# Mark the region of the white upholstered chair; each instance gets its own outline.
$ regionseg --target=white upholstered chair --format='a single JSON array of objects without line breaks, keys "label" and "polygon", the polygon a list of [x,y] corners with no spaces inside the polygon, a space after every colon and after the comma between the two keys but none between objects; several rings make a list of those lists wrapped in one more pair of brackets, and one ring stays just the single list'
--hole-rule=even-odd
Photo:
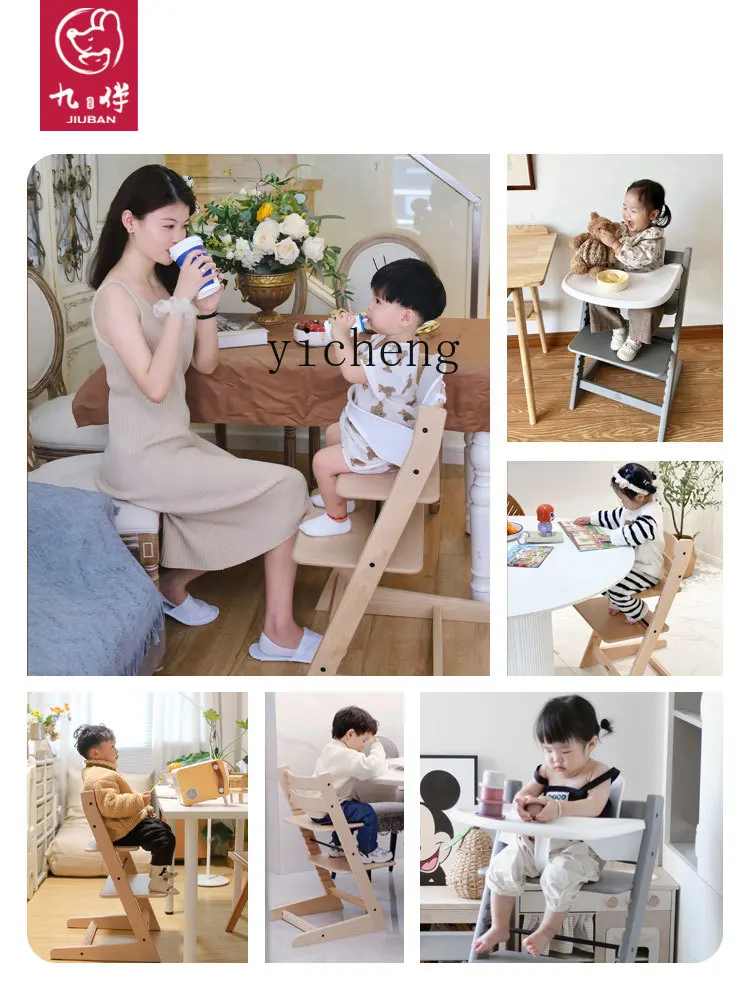
[{"label": "white upholstered chair", "polygon": [[37,457],[49,460],[74,455],[104,452],[108,440],[108,426],[77,427],[72,410],[73,395],[67,394],[61,373],[63,354],[64,327],[60,307],[50,287],[33,268],[27,267],[28,336],[27,373],[27,397],[29,402],[46,391],[48,399],[29,410],[29,429]]}]

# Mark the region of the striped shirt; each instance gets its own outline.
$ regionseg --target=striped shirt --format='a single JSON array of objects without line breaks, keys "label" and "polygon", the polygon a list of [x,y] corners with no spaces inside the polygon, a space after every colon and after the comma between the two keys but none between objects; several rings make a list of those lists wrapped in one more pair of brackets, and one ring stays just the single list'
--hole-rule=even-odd
[{"label": "striped shirt", "polygon": [[623,507],[619,507],[613,510],[598,510],[593,512],[590,518],[591,522],[610,532],[610,539],[615,545],[632,547],[635,551],[634,571],[640,570],[658,579],[662,577],[664,543],[662,511],[658,502],[653,500],[636,510],[629,510]]}]

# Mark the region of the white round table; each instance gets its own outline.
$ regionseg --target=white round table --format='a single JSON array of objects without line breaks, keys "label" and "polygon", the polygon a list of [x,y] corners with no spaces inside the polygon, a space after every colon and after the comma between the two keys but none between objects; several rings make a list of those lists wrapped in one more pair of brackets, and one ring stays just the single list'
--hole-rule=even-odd
[{"label": "white round table", "polygon": [[[509,676],[554,674],[554,659],[551,612],[598,595],[624,577],[634,565],[634,551],[626,546],[581,553],[565,533],[562,541],[554,545],[553,550],[538,568],[507,567],[508,619],[508,659],[507,672]],[[537,518],[528,516],[512,517],[507,518],[522,524],[525,530],[537,530]],[[553,531],[563,531],[553,520]],[[517,543],[517,539],[509,539],[508,548]]]}]

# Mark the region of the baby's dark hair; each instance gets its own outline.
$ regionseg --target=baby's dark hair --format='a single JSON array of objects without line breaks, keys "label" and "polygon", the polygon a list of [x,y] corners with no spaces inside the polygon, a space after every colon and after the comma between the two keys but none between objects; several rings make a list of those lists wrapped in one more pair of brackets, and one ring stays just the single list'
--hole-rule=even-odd
[{"label": "baby's dark hair", "polygon": [[[632,500],[644,495],[642,491],[649,495],[654,495],[657,491],[654,481],[657,477],[656,473],[637,463],[628,463],[619,469],[616,475],[611,478],[611,485],[616,494],[625,496]],[[636,487],[635,490],[629,487]]]},{"label": "baby's dark hair", "polygon": [[534,736],[540,744],[563,743],[573,740],[586,743],[604,731],[606,735],[613,732],[613,728],[607,719],[598,720],[593,706],[588,700],[579,695],[554,697],[545,704],[534,725]]},{"label": "baby's dark hair", "polygon": [[660,183],[647,179],[643,179],[634,182],[628,187],[627,192],[632,192],[636,194],[642,206],[649,212],[658,210],[659,214],[650,224],[664,229],[670,224],[672,217],[671,211],[665,202],[665,189]]},{"label": "baby's dark hair", "polygon": [[104,742],[110,741],[115,739],[115,735],[109,728],[102,724],[96,725],[84,724],[76,729],[73,735],[76,748],[79,753],[83,758],[88,759],[90,750]]},{"label": "baby's dark hair", "polygon": [[332,721],[332,738],[339,739],[352,729],[358,735],[369,733],[376,734],[378,730],[378,722],[366,711],[356,706],[348,706],[337,711]]},{"label": "baby's dark hair", "polygon": [[412,258],[403,258],[391,262],[376,271],[371,282],[372,291],[389,303],[397,303],[403,307],[414,310],[424,322],[435,319],[442,314],[446,306],[446,293],[443,283],[427,262]]}]

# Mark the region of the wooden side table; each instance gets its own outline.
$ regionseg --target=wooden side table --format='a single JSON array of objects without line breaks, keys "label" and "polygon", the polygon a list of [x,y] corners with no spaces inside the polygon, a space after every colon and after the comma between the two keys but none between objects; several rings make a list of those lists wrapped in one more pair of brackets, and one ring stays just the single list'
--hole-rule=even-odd
[{"label": "wooden side table", "polygon": [[527,233],[509,232],[507,246],[507,292],[512,295],[530,425],[536,424],[537,419],[532,372],[527,343],[526,313],[523,292],[524,287],[534,288],[544,284],[557,237],[557,233]]}]

